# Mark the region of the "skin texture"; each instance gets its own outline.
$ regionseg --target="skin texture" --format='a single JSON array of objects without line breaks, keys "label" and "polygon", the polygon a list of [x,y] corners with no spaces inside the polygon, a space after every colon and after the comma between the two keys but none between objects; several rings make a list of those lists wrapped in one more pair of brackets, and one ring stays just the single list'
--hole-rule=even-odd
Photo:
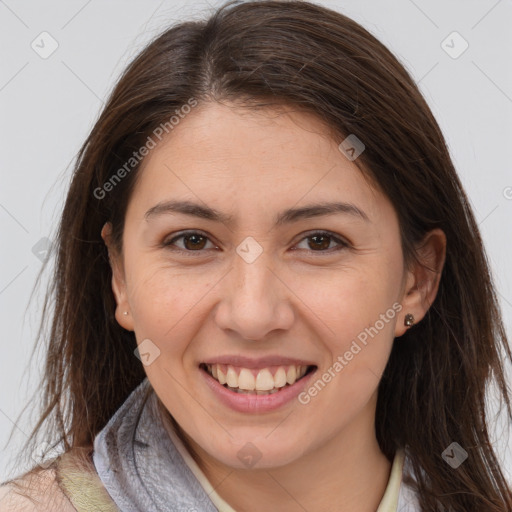
[{"label": "skin texture", "polygon": [[[375,511],[386,488],[391,465],[378,448],[374,427],[378,383],[389,356],[394,338],[405,333],[404,316],[410,312],[419,323],[435,298],[445,254],[445,236],[439,229],[428,233],[419,255],[432,271],[420,266],[405,269],[397,217],[389,200],[367,182],[358,168],[341,153],[318,118],[301,112],[274,108],[263,111],[248,110],[233,104],[206,103],[195,109],[146,157],[126,215],[122,254],[117,254],[109,243],[110,224],[101,231],[110,253],[118,323],[135,332],[138,344],[149,338],[161,353],[145,371],[159,398],[178,423],[197,462],[222,497],[238,511],[264,510]],[[275,411],[261,414],[241,414],[222,405],[200,377],[200,362],[225,354],[255,357],[274,355],[294,357],[314,362],[320,375],[348,350],[353,340],[397,302],[403,307],[306,406],[295,400]],[[364,211],[369,221],[347,214],[326,215],[275,227],[273,218],[284,209],[325,201],[345,201]],[[157,203],[171,199],[190,200],[233,216],[231,225],[181,214],[163,214],[145,219],[145,213]],[[236,253],[236,247],[250,235],[264,250],[250,265]],[[250,440],[263,457],[249,470],[236,455]],[[185,230],[199,230],[206,240],[177,239],[172,246],[162,246]],[[311,240],[320,229],[349,244],[341,247],[335,239]]]}]

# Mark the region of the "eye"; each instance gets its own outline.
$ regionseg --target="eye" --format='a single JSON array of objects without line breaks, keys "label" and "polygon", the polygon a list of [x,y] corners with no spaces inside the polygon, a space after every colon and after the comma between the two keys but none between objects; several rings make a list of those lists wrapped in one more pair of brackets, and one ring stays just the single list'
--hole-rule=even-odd
[{"label": "eye", "polygon": [[199,252],[205,248],[206,242],[208,238],[205,234],[195,231],[191,231],[182,233],[175,237],[161,244],[165,247],[169,247],[175,245],[176,241],[183,239],[183,246],[181,247],[178,246],[178,250],[185,252]]},{"label": "eye", "polygon": [[[306,240],[307,246],[306,250],[310,250],[313,252],[328,252],[330,253],[349,247],[349,243],[339,238],[332,233],[325,231],[317,231],[319,232],[314,232],[303,238],[301,242]],[[331,243],[334,241],[337,247],[331,247]]]},{"label": "eye", "polygon": [[[210,242],[215,249],[215,245],[209,241],[209,237],[204,233],[196,231],[190,231],[179,234],[161,244],[165,247],[173,248],[172,246],[176,247],[178,251],[190,253],[193,252],[200,252],[208,247],[205,246]],[[349,243],[341,239],[330,232],[326,231],[311,232],[310,234],[302,239],[301,242],[306,241],[308,247],[304,250],[309,250],[313,252],[334,252],[349,247]],[[176,245],[177,240],[183,242],[182,246]],[[334,241],[335,247],[330,247]]]}]

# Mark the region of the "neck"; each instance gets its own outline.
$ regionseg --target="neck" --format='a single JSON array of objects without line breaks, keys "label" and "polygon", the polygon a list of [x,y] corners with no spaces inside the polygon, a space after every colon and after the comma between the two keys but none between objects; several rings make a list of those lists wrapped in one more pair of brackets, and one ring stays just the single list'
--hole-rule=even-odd
[{"label": "neck", "polygon": [[371,400],[366,409],[349,425],[326,442],[285,466],[266,469],[241,470],[225,466],[205,451],[178,427],[177,432],[198,465],[220,496],[237,511],[254,512],[262,510],[279,510],[283,512],[297,512],[307,510],[321,512],[335,510],[342,512],[357,510],[363,512],[374,512],[378,507],[386,488],[390,476],[391,463],[380,450],[375,434],[374,424],[375,412],[375,400]]}]

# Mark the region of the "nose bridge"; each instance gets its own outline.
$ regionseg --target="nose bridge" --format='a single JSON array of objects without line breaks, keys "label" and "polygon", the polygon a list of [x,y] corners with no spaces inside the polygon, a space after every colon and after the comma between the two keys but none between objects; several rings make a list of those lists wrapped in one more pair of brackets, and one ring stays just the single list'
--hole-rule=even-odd
[{"label": "nose bridge", "polygon": [[244,258],[244,255],[235,254],[232,271],[228,274],[223,293],[222,303],[217,315],[217,322],[221,328],[237,331],[239,335],[246,339],[257,340],[263,338],[269,332],[275,329],[288,329],[294,317],[286,293],[286,289],[271,269],[271,255],[263,251],[254,259]]},{"label": "nose bridge", "polygon": [[233,285],[233,296],[238,302],[243,301],[262,303],[262,300],[269,302],[273,300],[270,296],[275,285],[271,285],[270,281],[275,278],[273,274],[269,269],[270,263],[270,255],[262,253],[258,258],[251,262],[245,260],[238,255],[234,259],[234,263],[232,275]]}]

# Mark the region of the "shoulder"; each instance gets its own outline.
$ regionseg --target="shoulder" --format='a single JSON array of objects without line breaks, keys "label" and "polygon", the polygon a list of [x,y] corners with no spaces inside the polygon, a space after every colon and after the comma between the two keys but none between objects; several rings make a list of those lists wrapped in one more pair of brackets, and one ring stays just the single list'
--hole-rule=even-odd
[{"label": "shoulder", "polygon": [[54,510],[58,510],[62,512],[76,512],[76,510],[61,490],[57,482],[55,469],[51,468],[45,469],[39,468],[30,471],[18,478],[11,480],[0,486],[0,511],[5,512],[38,512]]}]

